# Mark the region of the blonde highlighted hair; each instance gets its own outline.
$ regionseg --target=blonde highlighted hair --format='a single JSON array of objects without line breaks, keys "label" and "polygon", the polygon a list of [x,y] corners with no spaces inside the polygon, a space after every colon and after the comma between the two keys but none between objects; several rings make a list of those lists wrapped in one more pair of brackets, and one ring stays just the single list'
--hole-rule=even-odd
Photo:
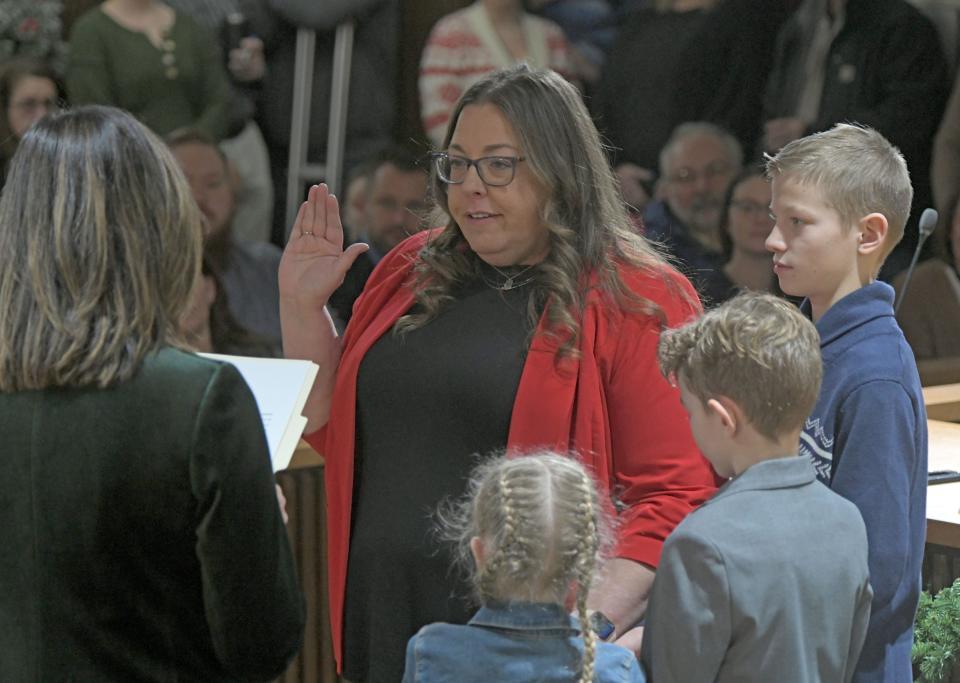
[{"label": "blonde highlighted hair", "polygon": [[744,293],[707,312],[700,318],[686,325],[663,333],[659,346],[659,359],[661,370],[666,378],[680,378],[691,393],[705,405],[709,399],[724,396],[734,401],[743,411],[748,421],[761,435],[773,440],[800,428],[812,410],[819,394],[822,372],[818,333],[814,325],[793,304],[768,294]]},{"label": "blonde highlighted hair", "polygon": [[[446,537],[458,543],[461,564],[469,569],[481,601],[500,600],[563,603],[571,585],[576,587],[576,601],[584,642],[584,655],[581,667],[581,682],[593,681],[597,637],[590,627],[586,606],[587,597],[601,558],[608,553],[612,543],[611,520],[594,480],[576,459],[547,451],[517,457],[495,456],[479,466],[471,477],[468,496],[461,503],[441,514]],[[473,560],[469,544],[474,537],[480,537],[485,551],[484,561],[478,566]]]},{"label": "blonde highlighted hair", "polygon": [[12,161],[0,203],[0,392],[92,385],[102,388],[132,377],[147,354],[169,343],[179,344],[177,324],[200,266],[201,224],[199,211],[179,168],[166,146],[132,116],[111,107],[87,106],[47,116],[32,127],[23,138]]},{"label": "blonde highlighted hair", "polygon": [[902,238],[911,207],[913,191],[906,163],[900,151],[876,130],[865,126],[841,123],[828,130],[810,135],[788,143],[774,156],[767,156],[766,171],[769,179],[784,178],[806,187],[816,188],[824,202],[838,213],[844,225],[850,230],[863,218],[872,213],[880,213],[887,219],[888,229],[877,269]]}]

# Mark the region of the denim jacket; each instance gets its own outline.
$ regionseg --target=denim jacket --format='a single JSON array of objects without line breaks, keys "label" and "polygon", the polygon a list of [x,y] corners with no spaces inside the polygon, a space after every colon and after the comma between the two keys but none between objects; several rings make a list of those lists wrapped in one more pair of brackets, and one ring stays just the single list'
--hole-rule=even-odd
[{"label": "denim jacket", "polygon": [[[503,683],[534,682],[571,682],[579,680],[583,646],[577,619],[566,612],[561,605],[523,602],[488,603],[480,609],[467,625],[436,623],[424,627],[408,642],[404,683],[429,683],[453,681],[464,683],[498,681]],[[634,654],[616,645],[598,642],[595,666],[595,680],[601,683],[627,682],[644,683],[645,678]]]}]

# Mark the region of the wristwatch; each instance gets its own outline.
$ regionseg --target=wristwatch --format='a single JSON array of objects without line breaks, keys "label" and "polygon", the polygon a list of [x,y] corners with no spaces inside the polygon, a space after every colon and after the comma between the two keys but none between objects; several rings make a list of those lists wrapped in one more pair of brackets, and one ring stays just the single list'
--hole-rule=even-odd
[{"label": "wristwatch", "polygon": [[590,626],[600,640],[606,641],[612,637],[615,631],[615,624],[600,611],[593,611],[589,616]]}]

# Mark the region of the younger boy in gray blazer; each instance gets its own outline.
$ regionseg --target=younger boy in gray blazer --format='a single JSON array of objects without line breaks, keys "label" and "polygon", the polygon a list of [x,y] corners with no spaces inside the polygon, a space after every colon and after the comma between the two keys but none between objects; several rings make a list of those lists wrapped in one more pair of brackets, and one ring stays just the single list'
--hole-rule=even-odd
[{"label": "younger boy in gray blazer", "polygon": [[819,482],[809,459],[797,457],[801,429],[817,398],[822,374],[818,335],[813,324],[792,305],[769,295],[743,294],[687,325],[664,333],[660,345],[660,364],[664,375],[676,381],[698,446],[720,476],[730,479],[710,500],[679,524],[664,545],[649,604],[641,658],[653,683],[714,681],[849,682],[864,641],[872,594],[867,570],[867,535],[858,508]]}]

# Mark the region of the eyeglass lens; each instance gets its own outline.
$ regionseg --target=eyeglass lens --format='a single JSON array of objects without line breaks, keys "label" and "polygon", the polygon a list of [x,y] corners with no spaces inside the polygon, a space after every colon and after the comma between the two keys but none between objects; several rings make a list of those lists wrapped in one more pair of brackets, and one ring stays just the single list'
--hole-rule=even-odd
[{"label": "eyeglass lens", "polygon": [[727,174],[730,170],[730,166],[723,162],[716,162],[710,164],[700,171],[686,167],[676,170],[678,171],[667,178],[673,182],[682,183],[694,183],[702,177],[708,180],[712,180],[722,175]]},{"label": "eyeglass lens", "polygon": [[57,99],[31,99],[33,98],[11,103],[11,106],[19,110],[31,113],[38,111],[42,108],[48,111],[52,111],[58,109],[59,105]]},{"label": "eyeglass lens", "polygon": [[436,160],[438,173],[443,181],[457,185],[464,182],[467,176],[470,166],[475,166],[482,182],[491,186],[500,186],[507,185],[513,180],[518,159],[514,157],[484,157],[476,160],[444,154],[438,156]]}]

